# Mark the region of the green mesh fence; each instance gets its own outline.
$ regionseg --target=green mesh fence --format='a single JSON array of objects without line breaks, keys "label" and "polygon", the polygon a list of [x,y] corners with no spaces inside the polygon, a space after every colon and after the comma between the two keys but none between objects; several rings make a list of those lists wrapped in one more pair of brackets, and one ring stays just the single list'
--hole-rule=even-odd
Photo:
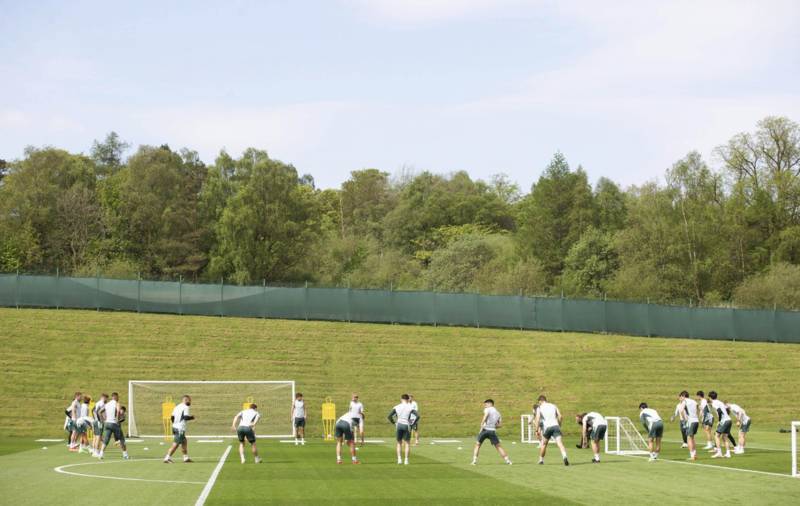
[{"label": "green mesh fence", "polygon": [[0,306],[116,310],[156,313],[390,323],[528,329],[554,331],[601,332],[646,336],[680,337],[685,338],[800,343],[800,312],[785,311],[684,307],[612,301],[533,297],[331,288],[246,286],[127,280],[30,275],[0,274]]}]

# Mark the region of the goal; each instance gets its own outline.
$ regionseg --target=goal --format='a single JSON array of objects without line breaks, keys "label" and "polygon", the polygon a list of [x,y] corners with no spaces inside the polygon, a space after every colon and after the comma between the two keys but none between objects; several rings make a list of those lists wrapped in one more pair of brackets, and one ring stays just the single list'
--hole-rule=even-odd
[{"label": "goal", "polygon": [[798,472],[798,453],[797,434],[800,429],[800,421],[793,421],[791,424],[791,447],[792,469],[792,477],[800,477],[800,472]]},{"label": "goal", "polygon": [[535,444],[540,445],[540,440],[536,436],[536,432],[535,428],[532,423],[534,419],[533,415],[529,414],[523,414],[520,418],[521,442],[529,444]]},{"label": "goal", "polygon": [[606,417],[608,424],[608,428],[605,440],[605,453],[621,455],[640,455],[649,453],[647,443],[630,418],[626,417]]},{"label": "goal", "polygon": [[192,399],[191,414],[196,418],[189,423],[187,437],[202,438],[236,437],[231,428],[231,421],[247,402],[255,402],[262,417],[257,427],[258,437],[292,437],[293,429],[290,418],[295,389],[295,381],[170,381],[130,380],[128,387],[128,434],[133,437],[150,438],[163,437],[170,432],[168,420],[171,407],[180,402],[183,395],[190,395]]}]

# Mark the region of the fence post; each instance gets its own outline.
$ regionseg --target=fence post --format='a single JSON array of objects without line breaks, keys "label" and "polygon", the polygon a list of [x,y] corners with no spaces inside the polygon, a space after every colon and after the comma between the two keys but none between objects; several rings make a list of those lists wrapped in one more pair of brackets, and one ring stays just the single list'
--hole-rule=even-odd
[{"label": "fence post", "polygon": [[648,296],[647,301],[646,311],[647,333],[647,337],[652,337],[651,315],[650,306],[650,299]]},{"label": "fence post", "polygon": [[60,289],[59,291],[60,283],[60,271],[59,267],[57,267],[56,272],[56,287],[55,292],[56,306],[56,310],[60,309]]},{"label": "fence post", "polygon": [[523,292],[521,288],[518,297],[518,307],[519,325],[519,329],[523,331],[524,321],[523,298]]},{"label": "fence post", "polygon": [[262,316],[265,320],[267,317],[267,300],[266,281],[264,278],[262,281],[262,305],[263,307]]},{"label": "fence post", "polygon": [[347,289],[347,297],[346,301],[347,313],[347,322],[351,324],[351,294],[350,281],[348,280],[347,286],[346,291]]},{"label": "fence post", "polygon": [[694,319],[695,311],[693,305],[693,301],[691,297],[689,300],[689,338],[694,340]]},{"label": "fence post", "polygon": [[432,293],[433,297],[433,313],[434,327],[438,326],[437,302],[437,292],[433,291]]},{"label": "fence post", "polygon": [[477,293],[474,294],[475,308],[475,316],[476,328],[480,328],[480,322],[479,303],[479,299],[480,295],[478,291]]},{"label": "fence post", "polygon": [[564,332],[565,328],[564,321],[565,316],[564,297],[563,288],[561,292],[560,305],[560,332]]},{"label": "fence post", "polygon": [[100,288],[99,286],[100,284],[99,269],[96,273],[96,292],[95,296],[96,300],[96,309],[99,313],[100,307]]},{"label": "fence post", "polygon": [[179,307],[179,315],[183,315],[182,306],[182,275],[180,275],[179,278],[179,301],[178,299]]},{"label": "fence post", "polygon": [[141,312],[140,306],[141,302],[141,276],[140,272],[137,272],[137,313]]},{"label": "fence post", "polygon": [[772,333],[773,341],[777,343],[778,341],[777,317],[777,305],[778,304],[774,303],[773,308],[773,318]]},{"label": "fence post", "polygon": [[220,288],[220,316],[224,318],[224,276],[221,277]]},{"label": "fence post", "polygon": [[19,269],[16,270],[15,287],[15,303],[16,309],[19,309],[19,298],[20,284],[20,280]]},{"label": "fence post", "polygon": [[603,330],[604,334],[608,334],[608,324],[607,303],[607,294],[603,293],[603,313],[604,317],[603,324]]},{"label": "fence post", "polygon": [[304,293],[304,312],[305,320],[308,321],[309,317],[309,300],[308,281],[305,282]]}]

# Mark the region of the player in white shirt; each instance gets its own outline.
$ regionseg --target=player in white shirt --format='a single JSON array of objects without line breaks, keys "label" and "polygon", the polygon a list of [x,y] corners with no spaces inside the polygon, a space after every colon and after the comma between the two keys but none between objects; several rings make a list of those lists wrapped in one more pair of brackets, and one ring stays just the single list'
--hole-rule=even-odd
[{"label": "player in white shirt", "polygon": [[93,425],[94,435],[91,454],[95,456],[99,450],[103,431],[103,412],[105,404],[108,399],[108,394],[102,393],[99,400],[96,402],[92,411],[92,415],[94,420]]},{"label": "player in white shirt", "polygon": [[343,441],[346,441],[346,443],[350,448],[351,459],[353,464],[360,464],[360,462],[356,456],[355,444],[354,440],[355,438],[354,434],[353,419],[349,410],[337,420],[334,430],[334,435],[336,439],[336,452],[337,464],[342,464],[342,458],[341,454]]},{"label": "player in white shirt", "polygon": [[417,412],[417,416],[411,420],[411,426],[412,434],[414,438],[414,446],[419,446],[419,431],[418,427],[419,415],[418,417],[419,409],[418,404],[415,399],[413,395],[410,395],[410,403],[413,410]]},{"label": "player in white shirt", "polygon": [[500,413],[494,406],[494,402],[491,398],[484,401],[484,407],[483,416],[481,422],[481,429],[479,433],[474,447],[472,465],[477,465],[478,456],[481,446],[486,439],[489,439],[500,455],[504,460],[506,464],[511,465],[512,463],[506,451],[504,450],[496,433],[497,428],[500,428],[502,423],[502,417]]},{"label": "player in white shirt", "polygon": [[544,464],[544,459],[549,441],[554,439],[561,453],[564,465],[569,466],[566,449],[563,443],[560,428],[563,418],[561,413],[556,405],[548,402],[545,395],[540,395],[538,399],[539,408],[534,423],[537,427],[541,421],[543,427],[542,432],[542,443],[539,450],[539,464]]},{"label": "player in white shirt", "polygon": [[302,393],[297,393],[291,409],[291,419],[294,429],[294,433],[295,445],[304,445],[304,436],[306,421],[306,410]]},{"label": "player in white shirt", "polygon": [[123,432],[120,425],[124,420],[124,409],[119,403],[119,396],[117,392],[112,392],[110,400],[104,404],[102,413],[104,417],[104,426],[102,440],[100,450],[95,456],[102,460],[104,457],[104,452],[109,442],[112,434],[117,442],[118,441],[123,452],[123,459],[129,458]]},{"label": "player in white shirt", "polygon": [[91,426],[92,428],[93,419],[90,412],[89,407],[91,400],[88,396],[83,396],[78,407],[78,414],[76,422],[76,432],[78,433],[79,441],[79,446],[78,453],[82,453],[84,450],[89,451],[88,431]]},{"label": "player in white shirt", "polygon": [[591,442],[591,446],[593,453],[592,463],[600,463],[600,441],[604,440],[607,430],[607,421],[599,412],[590,412],[580,414],[576,416],[576,421],[582,428],[582,441],[587,439]]},{"label": "player in white shirt", "polygon": [[714,418],[711,409],[703,391],[699,390],[696,394],[697,398],[696,400],[698,404],[700,412],[700,420],[705,433],[707,442],[704,449],[709,450],[713,450],[715,446],[713,440],[712,429],[714,422]]},{"label": "player in white shirt", "polygon": [[364,421],[365,417],[364,412],[364,405],[360,402],[358,393],[353,393],[349,408],[349,411],[353,428],[360,436],[362,447],[364,444]]},{"label": "player in white shirt", "polygon": [[256,445],[256,437],[254,428],[260,419],[260,415],[257,410],[257,404],[251,403],[248,409],[239,412],[234,418],[232,422],[232,429],[237,432],[237,436],[239,441],[239,452],[242,465],[245,463],[245,453],[244,444],[245,438],[250,443],[252,452],[254,456],[255,463],[261,463],[261,459],[258,453]]},{"label": "player in white shirt", "polygon": [[728,413],[728,409],[722,401],[718,399],[717,391],[710,391],[708,395],[711,400],[710,403],[711,409],[717,413],[718,423],[715,436],[716,449],[711,458],[722,458],[722,442],[724,441],[726,451],[724,457],[731,458],[730,449],[730,443],[729,438],[733,438],[730,435],[732,422]]},{"label": "player in white shirt", "polygon": [[682,409],[680,399],[675,408],[673,414],[670,418],[670,422],[672,422],[677,418],[679,422],[679,427],[682,439],[681,448],[688,448],[688,440],[686,430],[686,426],[683,418],[681,417],[680,412]]},{"label": "player in white shirt", "polygon": [[[396,442],[397,464],[402,464],[409,465],[409,460],[410,446],[412,419],[419,419],[419,415],[412,405],[408,394],[401,395],[401,402],[392,409],[388,416],[389,422],[396,425]],[[401,457],[403,453],[405,457],[404,462]]]},{"label": "player in white shirt", "polygon": [[745,452],[746,439],[746,435],[749,430],[751,423],[751,419],[747,414],[743,408],[736,404],[731,403],[729,404],[726,403],[726,405],[735,418],[738,429],[738,444],[734,449],[734,454],[741,454]]},{"label": "player in white shirt", "polygon": [[183,462],[188,463],[193,462],[188,454],[188,444],[186,436],[186,422],[196,418],[190,414],[191,398],[189,395],[183,395],[181,403],[174,408],[170,418],[172,424],[173,442],[166,455],[163,461],[165,463],[173,463],[172,456],[180,445],[183,457]]},{"label": "player in white shirt", "polygon": [[684,427],[687,443],[690,455],[690,460],[696,460],[696,434],[698,430],[700,421],[698,415],[698,405],[696,401],[690,397],[688,391],[684,390],[679,395],[679,399],[678,412],[682,423]]},{"label": "player in white shirt", "polygon": [[82,397],[81,392],[75,392],[73,399],[66,411],[68,419],[67,424],[67,429],[69,433],[69,451],[78,452],[78,442],[77,421],[79,414],[79,409]]},{"label": "player in white shirt", "polygon": [[658,458],[661,448],[661,443],[663,435],[664,426],[663,421],[657,411],[648,407],[647,403],[642,402],[639,406],[640,412],[640,420],[645,428],[648,432],[648,445],[650,453],[650,461],[654,461]]}]

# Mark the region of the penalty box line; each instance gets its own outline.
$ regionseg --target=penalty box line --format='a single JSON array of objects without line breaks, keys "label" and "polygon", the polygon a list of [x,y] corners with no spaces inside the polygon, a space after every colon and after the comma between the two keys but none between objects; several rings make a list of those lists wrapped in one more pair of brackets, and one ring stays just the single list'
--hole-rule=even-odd
[{"label": "penalty box line", "polygon": [[222,468],[233,446],[229,445],[221,456],[217,465],[209,478],[195,504],[195,506],[203,506],[209,495]]}]

